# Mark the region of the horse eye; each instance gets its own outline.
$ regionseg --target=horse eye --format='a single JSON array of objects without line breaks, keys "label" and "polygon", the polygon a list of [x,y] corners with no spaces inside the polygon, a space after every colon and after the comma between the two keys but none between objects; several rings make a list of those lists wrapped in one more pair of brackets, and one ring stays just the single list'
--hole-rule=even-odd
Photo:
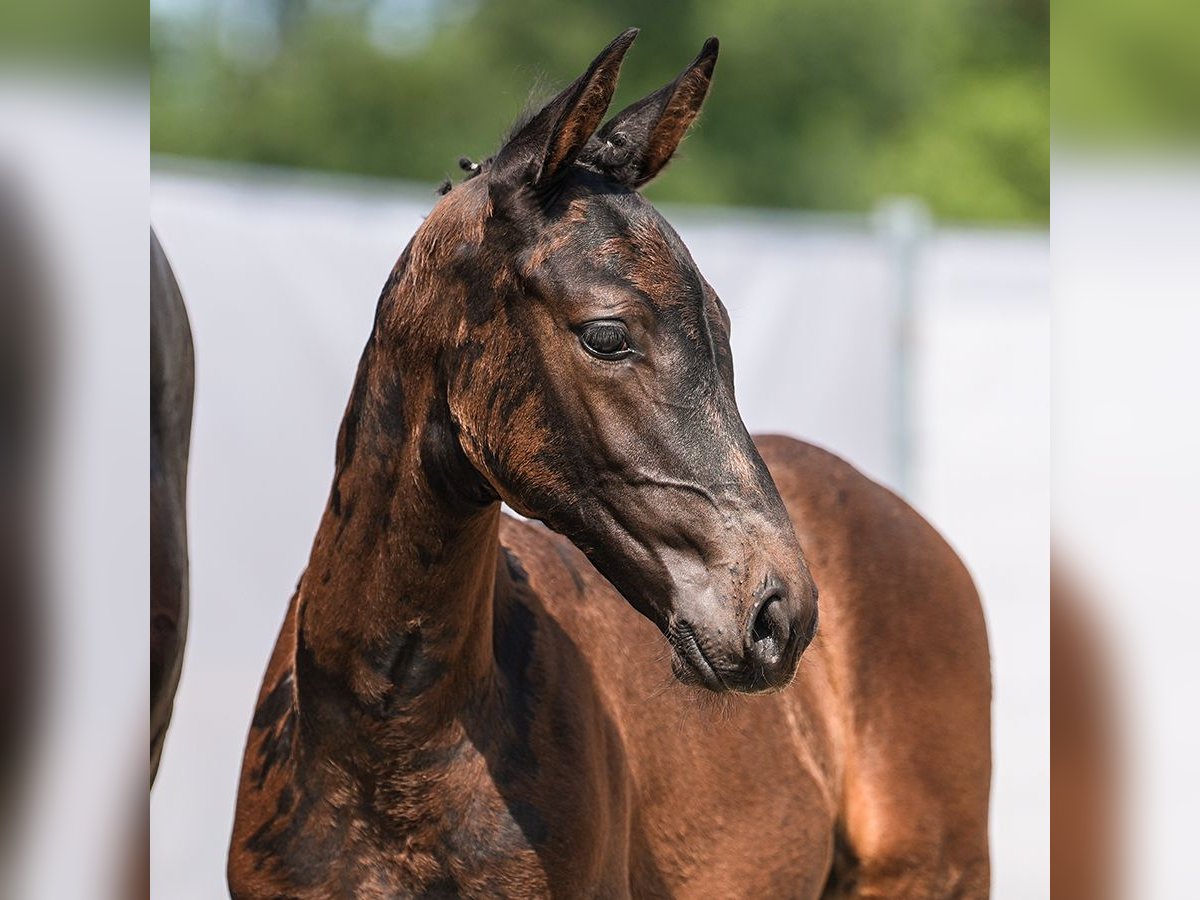
[{"label": "horse eye", "polygon": [[587,323],[582,328],[579,334],[580,342],[587,351],[598,358],[610,360],[624,358],[632,352],[628,342],[628,334],[623,323],[613,320],[601,320]]}]

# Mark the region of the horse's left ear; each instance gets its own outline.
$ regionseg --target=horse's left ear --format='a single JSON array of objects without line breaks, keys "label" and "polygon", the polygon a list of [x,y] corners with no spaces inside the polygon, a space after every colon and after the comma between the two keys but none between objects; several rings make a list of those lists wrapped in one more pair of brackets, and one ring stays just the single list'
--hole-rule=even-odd
[{"label": "horse's left ear", "polygon": [[674,81],[623,110],[602,127],[596,136],[603,145],[596,154],[607,163],[606,172],[614,179],[635,188],[645,184],[655,177],[670,160],[689,128],[697,117],[709,89],[719,50],[719,42],[715,36],[706,41],[697,57]]},{"label": "horse's left ear", "polygon": [[638,29],[630,28],[613,40],[593,61],[585,72],[544,107],[509,139],[493,161],[489,177],[493,201],[506,199],[513,191],[531,187],[535,192],[544,191],[569,169],[601,123],[614,93],[622,59],[638,34]]}]

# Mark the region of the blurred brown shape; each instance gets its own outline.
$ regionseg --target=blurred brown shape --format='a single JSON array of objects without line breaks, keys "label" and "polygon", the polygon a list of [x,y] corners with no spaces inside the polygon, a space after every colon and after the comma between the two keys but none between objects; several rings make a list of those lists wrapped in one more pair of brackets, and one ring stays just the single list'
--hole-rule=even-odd
[{"label": "blurred brown shape", "polygon": [[1118,743],[1110,656],[1106,650],[1089,601],[1057,561],[1051,567],[1051,895],[1057,900],[1112,900],[1119,897],[1120,861],[1117,826],[1119,780]]},{"label": "blurred brown shape", "polygon": [[10,181],[0,176],[0,838],[7,837],[22,768],[34,723],[41,645],[39,554],[41,525],[40,462],[43,432],[45,341],[45,296],[28,216]]},{"label": "blurred brown shape", "polygon": [[162,248],[152,230],[151,237],[150,306],[151,321],[150,400],[150,774],[151,785],[156,775],[180,677],[188,616],[188,563],[186,513],[186,486],[194,386],[194,360],[190,326],[180,290]]}]

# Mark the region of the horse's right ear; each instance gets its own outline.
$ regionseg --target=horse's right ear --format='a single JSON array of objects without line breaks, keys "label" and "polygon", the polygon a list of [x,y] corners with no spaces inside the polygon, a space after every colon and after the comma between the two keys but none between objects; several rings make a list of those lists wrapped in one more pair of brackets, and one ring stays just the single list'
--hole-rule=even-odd
[{"label": "horse's right ear", "polygon": [[568,170],[601,123],[614,93],[623,56],[638,34],[638,29],[630,28],[618,36],[598,55],[585,72],[544,107],[506,142],[493,161],[489,172],[490,193],[495,206],[514,193],[527,188],[537,192],[544,191]]},{"label": "horse's right ear", "polygon": [[596,137],[606,146],[600,153],[610,158],[606,160],[608,173],[614,180],[635,188],[641,187],[655,177],[669,161],[699,113],[710,86],[720,46],[716,37],[707,39],[698,55],[674,81],[623,110],[601,128]]}]

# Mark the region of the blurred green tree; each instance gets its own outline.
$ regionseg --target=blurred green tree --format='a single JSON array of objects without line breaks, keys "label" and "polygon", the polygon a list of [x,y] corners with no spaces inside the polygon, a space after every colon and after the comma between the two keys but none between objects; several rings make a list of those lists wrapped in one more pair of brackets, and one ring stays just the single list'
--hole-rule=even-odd
[{"label": "blurred green tree", "polygon": [[452,172],[458,155],[484,156],[492,152],[538,82],[542,98],[574,76],[609,38],[631,23],[643,29],[626,65],[616,105],[632,101],[673,77],[711,33],[723,39],[716,81],[705,114],[680,153],[688,160],[649,189],[657,199],[716,204],[863,210],[884,194],[922,195],[939,215],[976,220],[1046,221],[1049,207],[1048,0],[742,0],[677,0],[650,5],[639,0],[521,0],[253,0],[219,5],[203,0],[155,0],[151,43],[152,148],[156,152],[436,181]]}]

